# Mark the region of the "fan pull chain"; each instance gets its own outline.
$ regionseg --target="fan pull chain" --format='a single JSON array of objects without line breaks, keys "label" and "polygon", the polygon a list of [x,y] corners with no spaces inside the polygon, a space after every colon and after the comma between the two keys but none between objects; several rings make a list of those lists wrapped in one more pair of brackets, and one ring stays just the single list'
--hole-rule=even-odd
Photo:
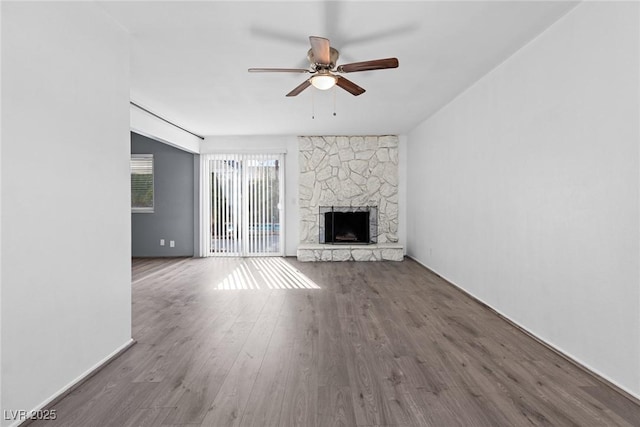
[{"label": "fan pull chain", "polygon": [[312,90],[311,93],[312,93],[311,97],[312,103],[312,119],[315,119],[315,104],[314,102],[315,98],[314,93],[316,92]]},{"label": "fan pull chain", "polygon": [[336,114],[336,86],[334,86],[333,89],[333,115],[335,118]]}]

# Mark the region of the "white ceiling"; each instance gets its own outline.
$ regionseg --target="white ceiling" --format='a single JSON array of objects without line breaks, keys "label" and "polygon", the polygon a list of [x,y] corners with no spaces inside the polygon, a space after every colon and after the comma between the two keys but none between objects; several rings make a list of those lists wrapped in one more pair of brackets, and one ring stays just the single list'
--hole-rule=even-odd
[{"label": "white ceiling", "polygon": [[[472,1],[372,2],[349,1],[331,2],[259,2],[181,1],[165,2],[132,1],[128,2],[100,2],[101,6],[131,33],[131,100],[196,133],[203,135],[404,134],[435,112],[575,6],[575,2]],[[399,60],[400,68],[348,74],[348,78],[368,91],[357,98],[338,88],[324,92],[309,88],[297,97],[288,98],[284,95],[309,76],[302,74],[249,74],[249,67],[307,67],[308,35],[326,36],[341,55],[338,64],[396,56]],[[337,115],[333,116],[334,95]],[[316,119],[311,118],[313,103]]]}]

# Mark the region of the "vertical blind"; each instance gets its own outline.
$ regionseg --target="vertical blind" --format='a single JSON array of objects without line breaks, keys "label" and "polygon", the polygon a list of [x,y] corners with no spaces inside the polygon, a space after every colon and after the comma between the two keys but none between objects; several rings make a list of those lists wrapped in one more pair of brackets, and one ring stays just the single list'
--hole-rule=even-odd
[{"label": "vertical blind", "polygon": [[203,156],[202,164],[203,188],[201,204],[203,207],[201,228],[203,232],[202,255],[229,255],[233,256],[256,255],[281,255],[283,251],[281,229],[281,202],[283,187],[281,176],[283,161],[283,154],[217,154]]}]

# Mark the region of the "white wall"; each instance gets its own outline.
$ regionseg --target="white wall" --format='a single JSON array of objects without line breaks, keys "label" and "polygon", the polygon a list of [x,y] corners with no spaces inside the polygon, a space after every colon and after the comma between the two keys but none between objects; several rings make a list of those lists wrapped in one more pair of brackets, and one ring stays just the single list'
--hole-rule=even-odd
[{"label": "white wall", "polygon": [[[40,406],[103,360],[130,342],[131,332],[129,150],[129,58],[127,34],[92,2],[20,3],[2,2],[2,157],[1,162],[2,234],[2,337],[2,410],[30,410]],[[12,423],[3,419],[2,426]]]},{"label": "white wall", "polygon": [[[2,290],[2,245],[0,244],[0,414],[3,408],[2,387],[3,382],[2,379],[2,342],[1,338],[2,332]],[[2,241],[2,198],[1,194],[2,184],[2,133],[0,130],[0,242]],[[1,53],[2,37],[2,4],[0,4],[0,51]],[[3,102],[0,102],[0,129],[3,129],[2,122],[2,106]],[[0,82],[0,101],[2,100],[2,85]],[[2,56],[0,53],[0,72],[2,69]]]},{"label": "white wall", "polygon": [[251,152],[286,152],[285,159],[285,245],[285,255],[295,257],[299,240],[298,227],[299,223],[298,200],[298,177],[299,173],[298,160],[298,144],[296,136],[213,136],[206,137],[200,148],[200,154],[214,153]]},{"label": "white wall", "polygon": [[638,3],[584,2],[408,135],[408,230],[410,255],[565,353],[629,391],[640,397],[639,173],[639,7]]}]

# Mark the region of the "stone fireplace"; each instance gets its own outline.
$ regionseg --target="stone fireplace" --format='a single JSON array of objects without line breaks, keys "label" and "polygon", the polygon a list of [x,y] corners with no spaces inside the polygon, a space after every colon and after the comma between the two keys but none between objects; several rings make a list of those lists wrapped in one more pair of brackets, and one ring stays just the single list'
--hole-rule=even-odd
[{"label": "stone fireplace", "polygon": [[398,136],[304,136],[298,138],[300,174],[299,181],[300,237],[298,259],[302,261],[340,261],[353,260],[360,261],[403,260],[403,248],[398,242]]}]

